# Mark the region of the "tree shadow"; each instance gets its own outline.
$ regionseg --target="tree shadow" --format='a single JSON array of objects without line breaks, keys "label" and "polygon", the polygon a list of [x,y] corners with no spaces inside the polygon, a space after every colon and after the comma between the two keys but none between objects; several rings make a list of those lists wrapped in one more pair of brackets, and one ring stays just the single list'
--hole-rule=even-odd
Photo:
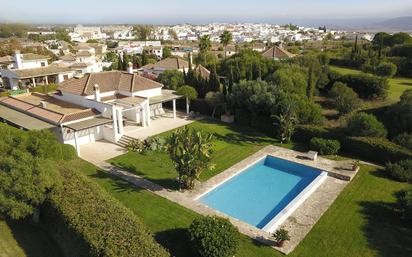
[{"label": "tree shadow", "polygon": [[360,202],[361,212],[367,220],[362,229],[368,241],[369,246],[379,252],[379,256],[385,257],[412,256],[412,223],[400,218],[400,214],[396,212],[396,204],[381,202],[368,202]]},{"label": "tree shadow", "polygon": [[116,176],[105,171],[99,170],[97,170],[95,174],[89,175],[89,177],[98,178],[98,179],[107,180],[114,186],[114,191],[119,192],[136,192],[141,190],[143,189],[123,179]]},{"label": "tree shadow", "polygon": [[179,188],[179,184],[177,180],[178,179],[166,178],[160,178],[162,179],[152,178],[148,177],[147,174],[140,170],[136,167],[134,165],[121,162],[117,162],[115,163],[111,163],[115,166],[119,168],[132,173],[152,182],[170,190],[178,190]]},{"label": "tree shadow", "polygon": [[181,228],[172,229],[163,231],[155,233],[155,239],[161,244],[168,249],[172,256],[191,257],[196,255],[192,248],[187,229]]},{"label": "tree shadow", "polygon": [[58,245],[51,237],[47,232],[40,227],[33,224],[27,220],[23,220],[15,221],[7,220],[6,223],[10,228],[12,232],[14,238],[18,244],[23,250],[27,256],[34,257],[62,257],[64,256]]}]

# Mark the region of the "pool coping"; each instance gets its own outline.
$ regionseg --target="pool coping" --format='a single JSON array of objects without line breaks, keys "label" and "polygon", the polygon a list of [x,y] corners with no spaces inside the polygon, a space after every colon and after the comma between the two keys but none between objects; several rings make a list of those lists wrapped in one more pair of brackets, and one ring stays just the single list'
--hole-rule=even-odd
[{"label": "pool coping", "polygon": [[[257,228],[269,233],[273,233],[295,210],[324,182],[328,173],[317,168],[315,169],[319,171],[319,174],[295,197],[277,214],[269,221],[265,225],[263,228]],[[206,206],[217,211],[222,212],[215,208],[210,206],[203,202],[201,202],[201,198],[205,196],[211,192],[239,175],[263,160],[269,156],[289,162],[289,160],[282,158],[276,157],[272,155],[267,154],[263,154],[261,157],[249,163],[243,168],[233,173],[218,183],[209,188],[195,197],[193,200],[199,201]],[[311,166],[300,164],[307,167],[312,168]],[[242,221],[252,226],[254,226],[244,221]]]},{"label": "pool coping", "polygon": [[[194,190],[182,193],[196,203],[197,207],[201,207],[204,211],[194,210],[206,215],[210,215],[210,213],[227,218],[238,228],[240,232],[249,236],[261,242],[269,245],[281,252],[287,254],[291,252],[309,232],[312,228],[331,205],[343,189],[356,174],[359,169],[352,171],[347,168],[353,162],[343,161],[335,161],[319,157],[315,161],[302,158],[303,153],[292,150],[271,145],[269,145],[208,180],[197,185]],[[268,155],[285,160],[294,162],[318,169],[327,173],[324,177],[324,182],[314,189],[310,195],[301,201],[300,205],[293,209],[285,220],[278,222],[277,227],[287,227],[291,236],[291,240],[287,242],[284,246],[280,248],[276,246],[271,233],[258,228],[245,222],[223,213],[202,203],[199,199],[210,191],[234,177],[264,158]],[[296,221],[296,216],[300,217]]]}]

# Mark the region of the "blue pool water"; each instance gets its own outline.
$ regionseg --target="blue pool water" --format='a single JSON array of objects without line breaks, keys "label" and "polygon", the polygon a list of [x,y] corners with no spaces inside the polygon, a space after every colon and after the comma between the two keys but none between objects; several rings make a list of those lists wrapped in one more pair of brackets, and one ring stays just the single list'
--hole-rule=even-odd
[{"label": "blue pool water", "polygon": [[212,208],[257,227],[262,228],[271,220],[283,209],[321,173],[320,170],[296,163],[277,158],[268,156],[203,196],[200,201]]}]

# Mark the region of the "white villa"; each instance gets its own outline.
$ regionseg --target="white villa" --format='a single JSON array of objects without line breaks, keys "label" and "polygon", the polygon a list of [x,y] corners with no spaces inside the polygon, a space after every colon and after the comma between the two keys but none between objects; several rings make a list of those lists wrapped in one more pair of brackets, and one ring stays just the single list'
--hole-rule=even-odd
[{"label": "white villa", "polygon": [[48,65],[48,61],[49,57],[36,54],[22,54],[17,50],[13,57],[11,57],[12,63],[1,71],[2,78],[4,87],[7,89],[16,90],[30,86],[34,87],[39,84],[59,83],[73,77],[75,72],[74,70],[68,67],[61,67],[54,65]]},{"label": "white villa", "polygon": [[80,156],[80,145],[86,144],[99,140],[105,140],[119,144],[123,136],[132,128],[151,126],[151,120],[156,117],[164,117],[163,102],[172,102],[173,109],[172,118],[176,118],[176,100],[183,97],[170,90],[162,90],[163,85],[134,73],[133,74],[130,67],[128,72],[115,71],[86,74],[82,77],[70,79],[61,83],[57,92],[53,95],[48,95],[36,93],[30,93],[0,98],[0,119],[15,126],[25,129],[51,129],[57,134],[62,143],[74,145]]}]

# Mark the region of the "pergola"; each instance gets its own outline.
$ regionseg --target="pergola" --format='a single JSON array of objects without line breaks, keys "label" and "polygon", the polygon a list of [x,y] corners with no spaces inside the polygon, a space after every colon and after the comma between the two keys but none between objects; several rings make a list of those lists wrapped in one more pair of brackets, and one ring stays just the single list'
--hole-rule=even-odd
[{"label": "pergola", "polygon": [[80,155],[80,148],[78,142],[78,138],[77,131],[88,130],[88,131],[92,128],[108,124],[114,122],[110,119],[102,117],[93,117],[93,118],[73,123],[63,125],[62,127],[72,130],[74,133],[74,139],[76,151],[79,157]]},{"label": "pergola", "polygon": [[[163,89],[161,95],[149,98],[149,105],[167,102],[172,101],[173,105],[173,118],[176,118],[176,100],[179,99],[183,98],[185,97],[181,95],[177,95],[175,91],[173,90],[171,90]],[[189,108],[189,104],[187,98],[186,101],[186,108],[188,113]]]}]

